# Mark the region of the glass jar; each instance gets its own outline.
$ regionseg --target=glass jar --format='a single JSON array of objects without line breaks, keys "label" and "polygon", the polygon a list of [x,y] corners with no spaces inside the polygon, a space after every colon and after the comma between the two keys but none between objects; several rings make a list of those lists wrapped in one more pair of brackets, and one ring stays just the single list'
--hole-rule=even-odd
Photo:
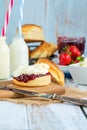
[{"label": "glass jar", "polygon": [[28,54],[29,56],[28,51],[28,47],[26,43],[25,43],[23,38],[13,38],[13,40],[10,46],[10,62],[11,74],[21,65],[27,66],[29,63],[29,57]]},{"label": "glass jar", "polygon": [[0,40],[0,79],[5,79],[9,78],[10,72],[10,51],[8,46],[6,42],[6,37],[2,37],[1,35]]},{"label": "glass jar", "polygon": [[76,47],[80,50],[81,54],[84,54],[85,46],[85,37],[69,38],[71,37],[61,36],[59,36],[57,41],[58,51],[60,54],[63,50],[63,49],[69,46],[73,45],[78,46]]}]

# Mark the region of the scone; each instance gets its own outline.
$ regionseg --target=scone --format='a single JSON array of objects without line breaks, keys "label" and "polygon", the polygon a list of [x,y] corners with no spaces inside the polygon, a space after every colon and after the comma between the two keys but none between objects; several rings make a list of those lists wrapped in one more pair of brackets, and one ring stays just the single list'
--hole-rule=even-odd
[{"label": "scone", "polygon": [[[38,41],[44,41],[45,37],[44,39],[44,33],[42,27],[39,26],[34,24],[26,24],[22,25],[22,34],[24,38],[25,42],[38,42],[36,41],[40,42]],[[17,32],[18,34],[18,29]]]},{"label": "scone", "polygon": [[49,65],[43,63],[39,63],[37,64],[26,66],[20,66],[15,72],[14,70],[13,77],[13,83],[17,85],[24,86],[32,86],[30,87],[35,86],[43,86],[47,85],[51,83],[51,75],[49,71]]},{"label": "scone", "polygon": [[46,58],[41,58],[35,63],[44,63],[49,65],[50,66],[49,71],[51,73],[52,79],[54,82],[58,84],[63,86],[64,84],[64,74],[60,68],[57,66],[59,65],[57,65],[52,61]]},{"label": "scone", "polygon": [[30,58],[38,58],[49,57],[57,50],[57,46],[55,44],[46,42],[46,41],[45,41],[40,44],[41,45],[35,48],[35,49],[31,51],[30,56]]}]

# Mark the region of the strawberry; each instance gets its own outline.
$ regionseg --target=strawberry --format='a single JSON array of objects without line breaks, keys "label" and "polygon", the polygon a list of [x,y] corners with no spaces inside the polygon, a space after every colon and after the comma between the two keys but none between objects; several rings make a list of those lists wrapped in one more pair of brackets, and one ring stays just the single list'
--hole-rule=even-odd
[{"label": "strawberry", "polygon": [[67,50],[67,52],[70,52],[72,57],[76,57],[81,56],[81,52],[79,50],[75,45],[71,45]]},{"label": "strawberry", "polygon": [[59,64],[62,65],[69,65],[70,64],[72,59],[71,58],[71,57],[68,53],[64,52],[60,54],[59,57]]}]

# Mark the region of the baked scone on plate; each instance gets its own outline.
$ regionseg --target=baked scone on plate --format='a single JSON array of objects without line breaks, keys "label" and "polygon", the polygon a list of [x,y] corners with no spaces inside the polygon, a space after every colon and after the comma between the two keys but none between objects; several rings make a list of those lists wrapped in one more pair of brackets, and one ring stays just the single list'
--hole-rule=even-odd
[{"label": "baked scone on plate", "polygon": [[[45,40],[44,36],[45,38],[44,33],[42,27],[34,24],[25,24],[23,25],[22,26],[22,34],[24,38],[25,42],[35,42],[44,41]],[[18,29],[17,32],[18,34]]]},{"label": "baked scone on plate", "polygon": [[29,87],[36,86],[43,86],[47,85],[51,83],[51,75],[49,71],[49,65],[47,64],[41,63],[36,64],[27,66],[21,66],[16,69],[13,74],[13,83],[17,85],[24,86],[29,86],[27,87],[31,86]]},{"label": "baked scone on plate", "polygon": [[48,64],[50,66],[49,71],[50,72],[52,77],[52,81],[58,84],[63,86],[64,84],[64,74],[62,70],[57,66],[59,65],[57,65],[52,61],[46,58],[41,58],[35,63],[41,63]]}]

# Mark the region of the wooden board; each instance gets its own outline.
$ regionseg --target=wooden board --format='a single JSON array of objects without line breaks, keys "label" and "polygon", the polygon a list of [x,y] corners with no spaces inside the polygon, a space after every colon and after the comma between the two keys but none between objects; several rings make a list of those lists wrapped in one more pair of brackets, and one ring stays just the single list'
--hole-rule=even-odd
[{"label": "wooden board", "polygon": [[[47,86],[33,87],[26,87],[18,86],[14,84],[13,84],[12,80],[8,81],[2,81],[0,82],[0,86],[7,86],[12,87],[23,90],[31,91],[43,93],[55,94],[53,93],[60,94],[64,94],[65,92],[65,87],[59,85],[55,83],[51,82],[52,83]],[[15,92],[12,92],[4,90],[0,90],[0,98],[10,98],[17,97],[21,97],[22,95],[14,93]]]}]

